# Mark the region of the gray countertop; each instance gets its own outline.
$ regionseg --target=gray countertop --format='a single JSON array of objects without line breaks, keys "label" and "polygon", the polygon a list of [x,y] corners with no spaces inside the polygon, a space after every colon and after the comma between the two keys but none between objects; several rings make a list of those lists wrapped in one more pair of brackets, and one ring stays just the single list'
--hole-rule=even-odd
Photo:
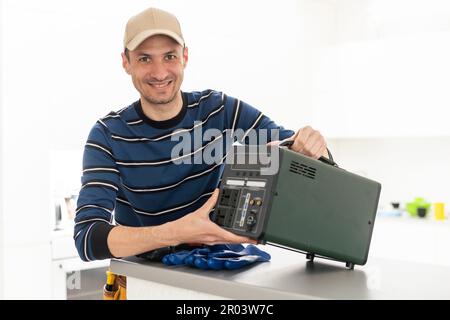
[{"label": "gray countertop", "polygon": [[370,258],[365,266],[355,266],[355,270],[347,270],[344,263],[317,258],[312,262],[308,262],[303,254],[267,245],[259,247],[273,256],[270,262],[258,263],[239,270],[231,271],[227,270],[219,271],[210,270],[205,271],[185,266],[166,266],[161,263],[151,262],[135,257],[123,259],[111,260],[111,268],[112,272],[143,280],[149,281],[180,288],[192,290],[233,299],[450,299],[450,266],[443,266]]}]

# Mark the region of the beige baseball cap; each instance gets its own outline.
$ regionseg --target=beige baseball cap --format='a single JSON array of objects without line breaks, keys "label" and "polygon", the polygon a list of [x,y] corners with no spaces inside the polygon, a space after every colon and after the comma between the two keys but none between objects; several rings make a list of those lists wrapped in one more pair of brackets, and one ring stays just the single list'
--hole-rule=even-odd
[{"label": "beige baseball cap", "polygon": [[165,35],[171,37],[181,45],[184,46],[184,41],[179,22],[174,15],[165,11],[155,8],[150,8],[130,18],[126,26],[124,41],[124,47],[131,51],[135,50],[143,41],[152,36],[157,35]]}]

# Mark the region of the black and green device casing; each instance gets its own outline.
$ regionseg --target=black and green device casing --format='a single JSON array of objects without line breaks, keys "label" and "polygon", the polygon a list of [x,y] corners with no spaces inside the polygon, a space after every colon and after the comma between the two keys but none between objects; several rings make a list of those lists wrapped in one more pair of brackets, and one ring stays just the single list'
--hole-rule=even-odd
[{"label": "black and green device casing", "polygon": [[[283,147],[277,148],[279,165],[276,174],[264,174],[269,164],[242,162],[249,153],[257,153],[246,146],[241,146],[234,149],[232,162],[225,165],[221,183],[218,203],[211,218],[219,225],[234,233],[256,239],[261,243],[269,243],[305,253],[324,257],[352,264],[364,265],[367,260],[381,188],[380,183],[300,154]],[[274,157],[267,156],[273,161]]]}]

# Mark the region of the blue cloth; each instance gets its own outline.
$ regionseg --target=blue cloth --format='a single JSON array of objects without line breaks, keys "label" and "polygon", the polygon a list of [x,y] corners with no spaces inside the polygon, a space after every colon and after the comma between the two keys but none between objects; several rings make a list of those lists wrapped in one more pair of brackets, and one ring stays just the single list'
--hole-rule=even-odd
[{"label": "blue cloth", "polygon": [[[247,143],[244,139],[248,130],[252,128],[258,131],[265,129],[275,132],[279,131],[279,141],[294,135],[294,131],[284,129],[251,105],[218,91],[207,90],[202,92],[182,92],[183,102],[182,111],[175,118],[165,121],[154,121],[145,116],[139,100],[122,110],[112,112],[99,120],[90,132],[84,151],[83,164],[82,186],[78,197],[74,231],[74,240],[81,259],[87,261],[113,257],[107,244],[108,234],[115,224],[132,227],[156,226],[178,219],[200,208],[207,200],[219,184],[225,162],[220,159],[225,157],[234,141],[228,137],[233,135],[239,141]],[[197,163],[197,155],[201,161],[203,149],[206,155],[218,155],[219,163]],[[174,158],[172,152],[181,142],[191,141],[191,148],[179,150],[182,157]],[[210,129],[216,129],[215,140],[211,141],[205,134]],[[194,143],[196,135],[204,138],[198,145]],[[179,164],[170,159],[178,159],[186,162]],[[250,144],[266,142],[259,140]]]},{"label": "blue cloth", "polygon": [[205,270],[211,269],[216,270],[220,270],[224,269],[233,270],[238,269],[256,262],[263,262],[268,261],[272,258],[268,253],[251,244],[245,247],[240,244],[221,244],[219,245],[208,246],[191,250],[184,250],[174,253],[168,254],[163,257],[162,262],[167,265],[187,265]]}]

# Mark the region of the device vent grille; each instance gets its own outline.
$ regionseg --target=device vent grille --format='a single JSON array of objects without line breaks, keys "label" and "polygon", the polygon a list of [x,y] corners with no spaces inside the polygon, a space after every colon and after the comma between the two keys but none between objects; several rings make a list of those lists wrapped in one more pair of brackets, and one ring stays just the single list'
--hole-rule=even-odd
[{"label": "device vent grille", "polygon": [[292,161],[290,165],[290,170],[288,171],[307,177],[311,179],[315,179],[317,169],[295,161]]}]

